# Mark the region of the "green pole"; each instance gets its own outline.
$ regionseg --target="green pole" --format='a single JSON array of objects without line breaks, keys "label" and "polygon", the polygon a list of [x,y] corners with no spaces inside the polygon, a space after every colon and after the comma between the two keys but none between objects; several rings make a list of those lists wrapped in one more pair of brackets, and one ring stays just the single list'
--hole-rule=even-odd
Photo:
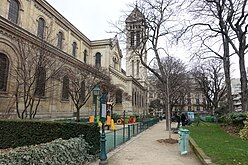
[{"label": "green pole", "polygon": [[100,160],[100,164],[107,164],[107,160],[106,147],[106,143],[105,126],[106,117],[107,105],[107,95],[105,94],[103,94],[100,99],[100,121],[102,122],[102,126],[101,143],[101,151]]}]

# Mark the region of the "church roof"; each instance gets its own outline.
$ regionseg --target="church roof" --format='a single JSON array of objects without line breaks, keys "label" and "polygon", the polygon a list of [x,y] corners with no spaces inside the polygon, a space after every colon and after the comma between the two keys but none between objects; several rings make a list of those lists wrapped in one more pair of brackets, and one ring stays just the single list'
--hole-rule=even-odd
[{"label": "church roof", "polygon": [[134,9],[126,19],[125,21],[126,23],[130,22],[134,22],[142,20],[146,19],[145,18],[143,14],[138,8],[137,5]]}]

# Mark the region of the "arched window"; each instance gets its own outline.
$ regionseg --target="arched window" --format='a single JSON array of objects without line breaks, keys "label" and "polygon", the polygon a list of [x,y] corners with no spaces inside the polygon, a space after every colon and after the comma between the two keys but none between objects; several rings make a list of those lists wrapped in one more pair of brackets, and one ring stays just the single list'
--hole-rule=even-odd
[{"label": "arched window", "polygon": [[38,23],[37,36],[43,39],[44,39],[45,25],[45,20],[43,18],[39,18]]},{"label": "arched window", "polygon": [[118,89],[116,92],[116,103],[122,103],[122,90]]},{"label": "arched window", "polygon": [[119,70],[119,64],[118,66],[119,62],[116,54],[113,58],[113,62],[114,66],[115,69]]},{"label": "arched window", "polygon": [[36,71],[36,85],[35,92],[35,96],[40,96],[38,97],[45,96],[45,89],[46,75],[46,71],[44,67],[38,67],[38,69]]},{"label": "arched window", "polygon": [[136,46],[138,47],[140,44],[140,31],[137,31],[136,34]]},{"label": "arched window", "polygon": [[137,60],[137,77],[139,77],[139,66],[140,62],[141,61]]},{"label": "arched window", "polygon": [[60,31],[57,35],[58,39],[57,43],[57,47],[60,49],[62,49],[63,33],[61,32]]},{"label": "arched window", "polygon": [[140,107],[142,107],[142,95],[140,93]]},{"label": "arched window", "polygon": [[142,95],[141,100],[141,107],[145,106],[144,105],[144,97]]},{"label": "arched window", "polygon": [[137,104],[136,104],[139,108],[140,99],[140,95],[138,91],[137,96]]},{"label": "arched window", "polygon": [[135,91],[135,97],[134,104],[136,107],[137,103],[137,93]]},{"label": "arched window", "polygon": [[0,53],[0,91],[6,91],[7,84],[8,72],[8,68],[9,62],[7,56],[4,54]]},{"label": "arched window", "polygon": [[72,47],[72,54],[75,58],[76,57],[77,49],[77,43],[75,42],[73,42]]},{"label": "arched window", "polygon": [[130,34],[130,46],[133,47],[134,47],[135,42],[135,38],[134,37],[135,33],[132,31]]},{"label": "arched window", "polygon": [[64,76],[63,79],[62,94],[62,100],[69,100],[69,80],[68,76]]},{"label": "arched window", "polygon": [[10,0],[9,8],[8,19],[12,22],[16,24],[18,23],[19,11],[19,4],[17,0]]},{"label": "arched window", "polygon": [[85,48],[84,53],[84,63],[87,63],[87,50]]},{"label": "arched window", "polygon": [[134,76],[134,60],[131,61],[132,65],[132,76]]},{"label": "arched window", "polygon": [[134,89],[133,88],[132,95],[132,106],[134,106],[134,101],[135,97],[134,93]]},{"label": "arched window", "polygon": [[96,67],[101,67],[101,53],[97,52],[99,53],[96,53],[95,58],[95,63]]}]

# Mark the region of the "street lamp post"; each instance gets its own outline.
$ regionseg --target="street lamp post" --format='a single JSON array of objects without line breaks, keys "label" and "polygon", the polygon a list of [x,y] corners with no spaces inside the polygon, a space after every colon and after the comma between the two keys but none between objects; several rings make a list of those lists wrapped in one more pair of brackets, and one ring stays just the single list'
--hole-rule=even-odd
[{"label": "street lamp post", "polygon": [[94,118],[94,122],[97,122],[97,96],[101,95],[100,94],[100,89],[98,85],[95,85],[94,89],[93,90],[93,104],[95,105]]},{"label": "street lamp post", "polygon": [[124,115],[123,119],[124,117],[123,128],[123,144],[125,141],[125,121],[126,115],[126,111],[124,109],[123,113]]},{"label": "street lamp post", "polygon": [[102,122],[102,126],[101,143],[101,151],[100,160],[100,164],[107,164],[107,160],[106,147],[106,140],[105,129],[105,125],[107,109],[107,96],[108,95],[104,94],[100,97],[100,121]]}]

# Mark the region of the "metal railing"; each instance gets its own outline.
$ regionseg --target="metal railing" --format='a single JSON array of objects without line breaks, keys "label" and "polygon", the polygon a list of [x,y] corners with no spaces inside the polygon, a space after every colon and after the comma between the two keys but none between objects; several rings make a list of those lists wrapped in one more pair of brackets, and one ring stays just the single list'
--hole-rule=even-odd
[{"label": "metal railing", "polygon": [[153,119],[148,119],[144,120],[141,122],[125,125],[125,127],[109,132],[106,132],[106,147],[107,153],[114,149],[118,146],[126,142],[132,138],[155,124],[158,123],[159,120],[155,118]]}]

